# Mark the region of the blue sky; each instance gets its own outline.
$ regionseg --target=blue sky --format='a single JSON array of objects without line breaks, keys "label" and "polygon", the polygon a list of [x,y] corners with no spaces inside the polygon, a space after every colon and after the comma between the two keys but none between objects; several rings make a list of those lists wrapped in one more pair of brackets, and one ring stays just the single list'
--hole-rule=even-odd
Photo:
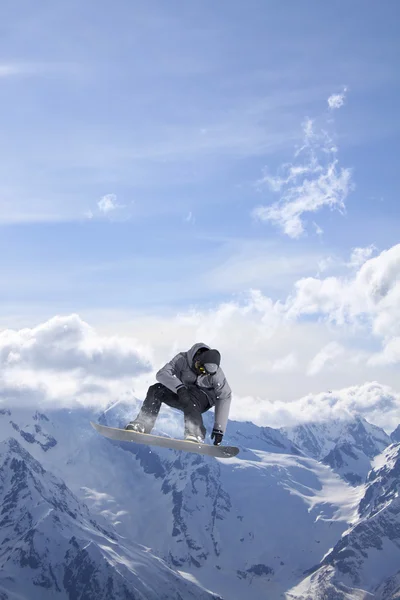
[{"label": "blue sky", "polygon": [[[37,381],[37,369],[21,378],[19,363],[26,365],[33,340],[53,340],[57,349],[71,328],[85,348],[110,347],[124,362],[129,344],[156,368],[174,353],[200,340],[220,348],[236,399],[234,416],[247,418],[249,409],[259,424],[285,423],[283,403],[303,395],[374,382],[400,392],[400,224],[398,158],[400,154],[398,2],[350,2],[194,1],[35,2],[8,0],[0,5],[0,349],[3,353],[4,382]],[[357,397],[366,398],[365,413],[389,428],[396,425],[396,404],[388,391],[387,418],[381,409],[382,388],[371,383]],[[153,371],[134,383],[140,398],[154,378]],[[52,398],[59,383],[52,375],[46,382]],[[64,393],[71,393],[71,374],[67,373]],[[45,344],[38,355],[50,352]]]},{"label": "blue sky", "polygon": [[[143,2],[119,0],[111,5],[107,2],[3,2],[1,8],[0,73],[2,142],[0,152],[0,263],[3,274],[0,303],[27,311],[46,305],[55,312],[88,310],[92,307],[148,310],[213,302],[246,290],[246,283],[272,292],[274,287],[263,274],[221,287],[206,277],[210,268],[220,270],[237,256],[261,262],[269,256],[294,258],[300,253],[318,258],[325,253],[349,254],[351,247],[373,244],[380,247],[397,242],[399,223],[397,162],[400,124],[396,100],[399,94],[397,26],[400,9],[395,1],[380,6],[372,2],[291,3],[263,2]],[[346,214],[323,207],[314,213],[304,214],[305,230],[301,237],[293,240],[272,222],[261,222],[251,215],[255,207],[278,201],[278,195],[257,184],[266,168],[275,176],[302,143],[302,125],[306,117],[316,120],[316,129],[328,126],[337,146],[339,167],[351,169],[352,190],[345,197]],[[327,98],[346,89],[344,106],[328,115]],[[117,209],[101,212],[98,204],[106,195]],[[325,232],[318,236],[313,221]]]}]

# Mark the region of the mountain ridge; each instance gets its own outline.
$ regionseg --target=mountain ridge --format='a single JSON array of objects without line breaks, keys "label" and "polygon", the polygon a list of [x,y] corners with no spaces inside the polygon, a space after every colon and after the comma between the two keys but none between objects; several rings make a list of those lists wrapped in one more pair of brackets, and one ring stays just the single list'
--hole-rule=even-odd
[{"label": "mountain ridge", "polygon": [[0,443],[1,474],[0,493],[2,508],[0,525],[1,537],[0,570],[0,588],[5,599],[17,595],[19,599],[31,600],[51,597],[85,600],[107,600],[111,597],[123,600],[146,600],[176,597],[208,600],[219,600],[219,596],[207,592],[183,578],[156,558],[126,540],[123,546],[121,537],[112,532],[108,524],[99,525],[100,515],[93,517],[87,507],[69,489],[63,481],[47,471],[12,437]]},{"label": "mountain ridge", "polygon": [[[280,430],[259,427],[250,422],[229,421],[225,443],[240,445],[242,451],[237,458],[222,462],[168,450],[111,442],[91,431],[89,420],[94,418],[105,424],[120,426],[132,416],[132,406],[115,402],[107,411],[96,415],[91,410],[72,411],[66,409],[48,412],[10,411],[0,414],[0,435],[16,436],[23,447],[29,449],[45,468],[55,472],[89,508],[94,517],[101,516],[116,534],[150,549],[153,555],[185,578],[200,582],[202,587],[230,600],[246,597],[250,600],[257,600],[267,594],[270,600],[294,597],[299,585],[308,585],[307,571],[319,565],[359,518],[359,506],[367,484],[351,485],[325,461],[310,457]],[[181,430],[180,416],[172,411],[162,411],[157,426],[157,433],[180,436]],[[350,451],[379,465],[380,454],[371,459],[364,454],[360,448],[350,447]],[[396,575],[394,571],[386,583],[386,588],[396,588]],[[205,414],[207,430],[212,426],[212,414]],[[346,439],[348,429],[341,435],[336,423],[337,439]],[[363,424],[367,436],[376,430]],[[347,585],[339,581],[334,589]],[[319,569],[331,569],[331,565],[324,565]]]}]

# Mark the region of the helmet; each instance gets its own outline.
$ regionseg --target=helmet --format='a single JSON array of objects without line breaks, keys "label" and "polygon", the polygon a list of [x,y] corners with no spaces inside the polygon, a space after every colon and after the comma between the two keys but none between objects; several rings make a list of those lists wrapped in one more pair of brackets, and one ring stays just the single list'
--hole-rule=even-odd
[{"label": "helmet", "polygon": [[201,366],[205,372],[209,374],[215,374],[220,366],[221,356],[218,350],[214,349],[210,349],[205,351],[198,357],[197,361],[199,364],[199,370],[202,370]]}]

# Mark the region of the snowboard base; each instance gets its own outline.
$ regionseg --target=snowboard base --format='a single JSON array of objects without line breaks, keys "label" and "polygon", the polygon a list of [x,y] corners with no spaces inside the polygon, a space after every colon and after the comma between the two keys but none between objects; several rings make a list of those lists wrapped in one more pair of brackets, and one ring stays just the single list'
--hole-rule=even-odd
[{"label": "snowboard base", "polygon": [[156,446],[179,450],[204,455],[212,456],[218,458],[230,458],[236,456],[239,452],[239,448],[232,446],[216,446],[203,443],[197,443],[173,438],[169,438],[136,432],[123,429],[115,428],[102,425],[96,423],[90,422],[92,426],[97,432],[106,437],[114,440],[132,442],[145,445]]}]

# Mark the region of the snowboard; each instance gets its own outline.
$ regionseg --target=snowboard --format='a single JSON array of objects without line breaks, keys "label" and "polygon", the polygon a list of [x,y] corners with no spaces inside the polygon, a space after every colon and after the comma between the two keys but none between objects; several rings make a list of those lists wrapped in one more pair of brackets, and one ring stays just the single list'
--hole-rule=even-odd
[{"label": "snowboard", "polygon": [[92,427],[100,434],[110,439],[137,443],[146,445],[163,447],[178,450],[204,455],[212,456],[218,458],[231,458],[235,456],[239,453],[239,448],[232,446],[216,446],[203,443],[198,443],[172,438],[163,437],[150,434],[145,434],[128,430],[110,427],[91,422]]}]

